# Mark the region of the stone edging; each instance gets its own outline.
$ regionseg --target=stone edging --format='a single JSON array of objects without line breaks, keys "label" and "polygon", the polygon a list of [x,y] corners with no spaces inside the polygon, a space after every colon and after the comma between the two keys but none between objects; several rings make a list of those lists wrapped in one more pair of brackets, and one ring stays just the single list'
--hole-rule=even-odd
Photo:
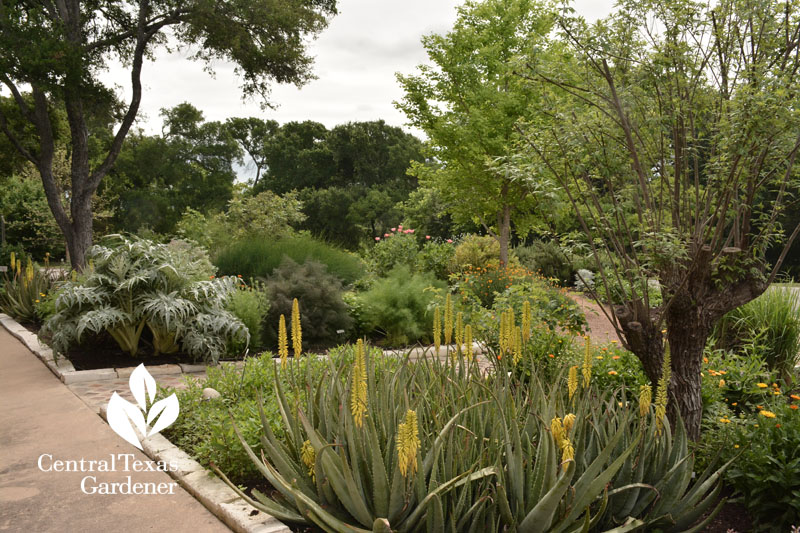
[{"label": "stone edging", "polygon": [[[143,452],[154,461],[173,462],[178,465],[178,470],[168,472],[181,486],[230,528],[238,533],[291,533],[290,529],[276,518],[249,505],[225,483],[160,434],[142,439]],[[71,363],[65,358],[61,358],[56,362],[51,348],[39,342],[38,337],[7,315],[0,313],[0,324],[13,336],[19,340],[45,364],[64,384],[124,377],[128,377],[133,369],[103,369],[83,371],[76,371]],[[160,365],[147,368],[152,375],[179,374],[184,371],[184,367],[197,367],[198,371],[206,368],[202,365]],[[107,422],[105,405],[98,414]]]}]

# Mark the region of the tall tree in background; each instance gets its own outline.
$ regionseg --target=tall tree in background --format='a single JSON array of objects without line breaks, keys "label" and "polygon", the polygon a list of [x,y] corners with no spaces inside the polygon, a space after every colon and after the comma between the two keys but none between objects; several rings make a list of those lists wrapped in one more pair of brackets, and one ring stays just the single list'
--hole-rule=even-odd
[{"label": "tall tree in background", "polygon": [[[35,129],[38,140],[35,146],[26,145],[21,139],[23,132],[15,129],[0,106],[0,127],[16,150],[35,165],[41,176],[50,209],[64,234],[73,264],[78,270],[83,267],[85,253],[92,243],[92,196],[113,165],[138,112],[142,94],[141,76],[144,59],[167,44],[167,30],[180,44],[193,45],[194,57],[211,65],[212,60],[229,60],[235,63],[246,95],[268,96],[270,82],[301,84],[311,78],[311,60],[306,53],[306,36],[318,33],[326,26],[326,17],[335,13],[335,0],[289,0],[241,2],[234,1],[104,0],[88,3],[72,0],[38,2],[23,0],[11,0],[0,3],[0,80],[11,94],[21,114]],[[96,165],[91,163],[89,126],[95,101],[108,101],[111,91],[100,82],[98,76],[110,60],[120,60],[130,69],[132,93],[102,158]],[[55,142],[50,113],[56,102],[64,102],[70,131],[71,191],[67,206],[52,170]],[[32,99],[25,98],[26,85],[30,87]]]},{"label": "tall tree in background", "polygon": [[468,1],[458,9],[458,18],[453,29],[446,35],[430,35],[423,38],[423,44],[433,65],[420,65],[418,75],[397,75],[406,95],[397,105],[408,117],[412,125],[424,131],[429,139],[430,156],[438,165],[416,164],[412,171],[424,185],[436,189],[457,222],[478,222],[500,242],[501,264],[507,264],[513,219],[519,233],[527,234],[527,219],[537,204],[528,184],[517,178],[502,159],[510,157],[518,137],[514,124],[525,115],[539,94],[524,84],[514,71],[519,59],[534,54],[552,27],[554,16],[544,3],[534,0],[487,0],[482,2]]},{"label": "tall tree in background", "polygon": [[224,210],[233,195],[233,187],[236,175],[232,164],[241,157],[240,147],[230,134],[226,124],[218,122],[206,122],[201,111],[190,104],[184,103],[162,111],[164,122],[161,136],[149,136],[136,131],[128,135],[114,168],[98,190],[105,196],[115,199],[116,208],[114,218],[116,230],[134,232],[146,227],[163,234],[174,233],[176,224],[186,209],[191,208],[201,213]]},{"label": "tall tree in background", "polygon": [[279,128],[278,122],[273,120],[263,120],[255,117],[241,118],[227,118],[225,125],[227,131],[253,163],[256,168],[256,174],[250,184],[253,189],[258,189],[262,174],[268,167],[266,149],[269,145],[271,138],[275,135]]},{"label": "tall tree in background", "polygon": [[[624,300],[610,316],[626,347],[640,358],[647,376],[654,382],[659,379],[667,340],[671,357],[670,405],[680,412],[691,437],[699,437],[702,411],[701,374],[703,351],[714,325],[724,314],[756,298],[769,286],[800,229],[800,224],[784,233],[778,218],[800,191],[797,155],[800,143],[800,14],[796,3],[721,0],[709,6],[685,0],[666,2],[638,0],[623,3],[618,12],[590,27],[581,18],[564,17],[562,26],[564,62],[531,62],[533,86],[553,96],[544,112],[556,117],[549,127],[533,126],[526,131],[531,148],[567,192],[591,247],[608,294],[621,290]],[[653,279],[659,280],[664,304],[654,305],[647,288]],[[765,260],[766,250],[778,241],[784,250],[772,265]]]}]

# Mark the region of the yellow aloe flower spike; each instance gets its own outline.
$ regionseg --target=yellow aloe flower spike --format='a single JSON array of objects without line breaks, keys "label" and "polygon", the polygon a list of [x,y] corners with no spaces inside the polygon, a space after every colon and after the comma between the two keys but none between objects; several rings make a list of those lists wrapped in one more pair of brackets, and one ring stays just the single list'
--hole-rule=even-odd
[{"label": "yellow aloe flower spike", "polygon": [[665,345],[664,355],[662,369],[662,374],[657,387],[655,403],[655,412],[657,428],[656,435],[660,435],[663,429],[663,420],[666,413],[666,409],[668,401],[668,390],[671,378],[671,357],[668,343]]},{"label": "yellow aloe flower spike", "polygon": [[465,346],[467,357],[471,360],[474,354],[473,349],[473,336],[472,327],[469,323],[465,327]]},{"label": "yellow aloe flower spike", "polygon": [[73,270],[71,272],[71,280],[72,282],[76,282],[77,280],[77,271]]},{"label": "yellow aloe flower spike", "polygon": [[15,270],[16,263],[16,259],[15,252],[12,251],[10,254],[10,267],[12,271]]},{"label": "yellow aloe flower spike", "polygon": [[523,304],[522,323],[522,330],[523,342],[527,342],[530,338],[531,334],[531,308],[530,303],[527,299]]},{"label": "yellow aloe flower spike", "polygon": [[565,433],[565,438],[573,426],[576,420],[576,414],[570,413],[564,417],[563,421],[563,425]]},{"label": "yellow aloe flower spike", "polygon": [[437,357],[441,346],[441,333],[442,329],[441,318],[441,312],[439,306],[436,306],[434,310],[433,325],[433,338],[435,350],[435,354]]},{"label": "yellow aloe flower spike", "polygon": [[315,480],[315,462],[316,454],[314,449],[309,440],[305,440],[303,444],[301,450],[301,459],[303,463],[308,469],[308,474],[311,478],[313,483]]},{"label": "yellow aloe flower spike", "polygon": [[298,299],[294,297],[292,309],[292,338],[294,354],[295,357],[299,357],[302,352],[302,332],[300,312]]},{"label": "yellow aloe flower spike", "polygon": [[568,386],[569,398],[571,399],[577,390],[578,386],[578,366],[576,365],[571,367],[570,366],[568,377]]},{"label": "yellow aloe flower spike", "polygon": [[639,402],[639,406],[640,416],[644,417],[649,411],[652,399],[652,387],[649,385],[643,385],[640,387]]},{"label": "yellow aloe flower spike", "polygon": [[463,353],[462,349],[464,337],[463,320],[463,312],[459,312],[456,317],[455,332],[455,337],[456,347],[455,354]]},{"label": "yellow aloe flower spike", "polygon": [[520,326],[514,326],[513,341],[514,341],[513,354],[513,362],[516,366],[522,358],[522,334]]},{"label": "yellow aloe flower spike", "polygon": [[281,313],[279,320],[278,345],[278,351],[281,362],[281,367],[285,368],[287,362],[288,356],[288,341],[287,336],[285,316]]},{"label": "yellow aloe flower spike", "polygon": [[362,339],[357,340],[355,359],[353,370],[351,393],[351,412],[356,424],[359,428],[363,427],[363,419],[367,409],[367,381],[364,344]]},{"label": "yellow aloe flower spike", "polygon": [[26,278],[29,283],[33,281],[34,277],[34,269],[32,261],[31,261],[29,257],[28,262],[26,268]]},{"label": "yellow aloe flower spike", "polygon": [[582,372],[584,379],[584,387],[588,388],[591,380],[591,370],[592,366],[591,347],[591,339],[587,336],[585,340],[585,351]]},{"label": "yellow aloe flower spike", "polygon": [[552,419],[550,428],[554,440],[557,445],[561,448],[565,437],[565,431],[563,426],[562,421],[558,416]]},{"label": "yellow aloe flower spike", "polygon": [[444,314],[444,339],[445,345],[450,345],[452,339],[453,329],[453,307],[451,295],[448,291],[446,298]]},{"label": "yellow aloe flower spike", "polygon": [[417,468],[417,456],[420,445],[417,416],[414,410],[408,410],[404,421],[398,425],[396,441],[398,460],[398,465],[400,472],[403,477],[413,476],[416,472]]},{"label": "yellow aloe flower spike", "polygon": [[568,438],[565,438],[563,442],[562,451],[562,463],[565,463],[570,460],[574,460],[574,448],[571,442]]}]

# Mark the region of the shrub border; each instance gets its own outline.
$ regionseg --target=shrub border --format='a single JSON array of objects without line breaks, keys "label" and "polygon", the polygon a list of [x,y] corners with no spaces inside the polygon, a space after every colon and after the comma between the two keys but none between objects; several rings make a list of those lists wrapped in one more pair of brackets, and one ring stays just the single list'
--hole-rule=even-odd
[{"label": "shrub border", "polygon": [[[242,499],[225,483],[160,434],[142,439],[143,451],[153,461],[175,462],[178,466],[178,470],[168,472],[186,491],[201,503],[213,514],[234,531],[238,533],[291,533],[290,529],[276,518],[251,506]],[[7,315],[0,313],[0,324],[14,337],[24,344],[28,350],[35,354],[65,385],[81,382],[126,377],[130,374],[130,369],[104,369],[77,371],[69,360],[61,358],[56,362],[51,348],[40,342],[36,335]],[[159,371],[154,375],[179,374],[190,369],[195,371],[205,369],[205,365],[158,365]],[[106,406],[101,406],[99,416],[107,423]]]}]

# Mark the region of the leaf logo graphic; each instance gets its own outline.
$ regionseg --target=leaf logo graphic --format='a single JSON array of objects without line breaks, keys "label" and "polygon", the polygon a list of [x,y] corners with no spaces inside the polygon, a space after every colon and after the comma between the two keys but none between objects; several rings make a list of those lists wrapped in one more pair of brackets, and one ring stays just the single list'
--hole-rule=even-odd
[{"label": "leaf logo graphic", "polygon": [[[179,412],[179,403],[175,394],[154,403],[157,387],[154,379],[141,363],[131,374],[128,385],[137,404],[132,403],[121,397],[118,393],[114,392],[107,406],[107,419],[110,427],[121,437],[141,450],[140,436],[148,437],[157,433],[169,426],[177,419]],[[148,412],[147,408],[148,398],[151,405]],[[146,429],[150,426],[149,433]]]}]

